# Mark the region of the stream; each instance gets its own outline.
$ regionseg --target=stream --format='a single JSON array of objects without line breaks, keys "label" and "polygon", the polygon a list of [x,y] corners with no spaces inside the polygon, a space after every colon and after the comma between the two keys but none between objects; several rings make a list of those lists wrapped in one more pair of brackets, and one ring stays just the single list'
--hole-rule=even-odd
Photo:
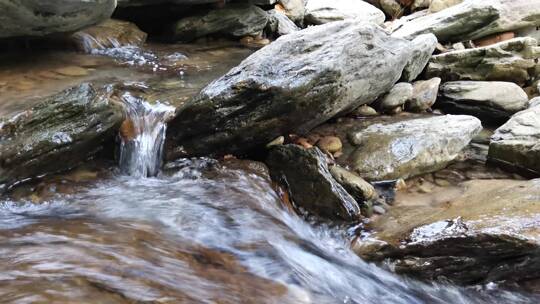
[{"label": "stream", "polygon": [[[44,55],[32,66],[24,62],[0,73],[2,114],[18,110],[22,106],[9,101],[22,96],[40,98],[43,88],[58,90],[79,81],[113,75],[122,80],[144,82],[157,78],[163,83],[171,83],[180,89],[151,101],[127,94],[122,96],[137,135],[121,143],[120,168],[112,168],[106,176],[94,179],[75,191],[57,191],[57,185],[45,185],[53,194],[37,204],[26,199],[2,198],[0,205],[0,301],[4,303],[136,303],[477,303],[531,303],[540,301],[536,296],[519,291],[504,290],[492,284],[466,288],[438,283],[429,284],[395,275],[390,271],[363,261],[350,248],[350,241],[357,227],[336,226],[307,220],[293,213],[286,207],[258,163],[243,161],[219,161],[203,158],[183,159],[167,164],[160,170],[166,117],[180,104],[204,85],[239,61],[247,52],[238,50],[208,49],[196,51],[187,46],[164,50],[154,46],[159,51],[184,61],[178,54],[186,53],[190,59],[179,69],[159,71],[116,62],[111,58],[86,55],[65,55],[60,63],[49,59],[58,56]],[[84,72],[74,68],[55,78],[48,71],[79,63],[81,58],[88,62]],[[4,66],[11,66],[13,56],[2,61]],[[45,85],[36,85],[48,78]]]}]

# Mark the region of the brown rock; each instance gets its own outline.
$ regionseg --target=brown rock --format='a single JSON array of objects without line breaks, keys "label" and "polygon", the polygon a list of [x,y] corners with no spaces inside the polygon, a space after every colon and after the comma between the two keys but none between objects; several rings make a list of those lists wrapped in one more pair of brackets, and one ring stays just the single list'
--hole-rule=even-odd
[{"label": "brown rock", "polygon": [[129,141],[133,140],[137,136],[137,132],[133,122],[131,119],[127,119],[122,122],[119,132],[120,131],[121,138],[125,141]]},{"label": "brown rock", "polygon": [[333,153],[337,152],[341,150],[343,146],[341,141],[340,138],[333,136],[328,136],[321,138],[317,143],[317,145],[321,150]]},{"label": "brown rock", "polygon": [[497,34],[482,38],[474,41],[475,45],[479,47],[483,47],[511,39],[515,38],[515,33],[513,32],[504,32],[506,33]]}]

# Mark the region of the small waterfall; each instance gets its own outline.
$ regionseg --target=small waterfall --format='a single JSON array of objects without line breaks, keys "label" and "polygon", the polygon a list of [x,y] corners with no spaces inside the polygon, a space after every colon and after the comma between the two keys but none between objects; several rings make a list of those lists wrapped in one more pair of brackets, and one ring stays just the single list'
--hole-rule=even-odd
[{"label": "small waterfall", "polygon": [[127,117],[122,126],[121,133],[120,167],[123,173],[133,176],[146,177],[154,176],[158,174],[162,160],[163,145],[165,140],[166,130],[166,121],[174,112],[174,107],[163,104],[158,102],[151,104],[142,98],[133,96],[129,93],[125,93],[122,98],[126,106]]}]

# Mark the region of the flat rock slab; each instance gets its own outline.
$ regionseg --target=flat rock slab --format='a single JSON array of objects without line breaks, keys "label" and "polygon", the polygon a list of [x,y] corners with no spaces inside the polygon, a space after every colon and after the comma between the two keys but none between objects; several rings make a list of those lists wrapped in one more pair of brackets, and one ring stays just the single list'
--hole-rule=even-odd
[{"label": "flat rock slab", "polygon": [[367,22],[372,22],[381,25],[385,20],[385,14],[375,6],[363,1],[339,0],[328,1],[326,0],[307,0],[305,20],[310,24],[318,25],[330,22],[354,18],[360,21]]},{"label": "flat rock slab", "polygon": [[73,32],[108,19],[112,14],[116,6],[116,0],[49,0],[45,1],[41,0],[0,0],[0,38],[11,37],[34,36],[41,36],[58,33],[66,33]]},{"label": "flat rock slab", "polygon": [[[500,281],[513,282],[540,278],[540,237],[538,225],[540,218],[540,180],[523,181],[507,180],[477,180],[464,183],[457,187],[426,195],[426,199],[418,198],[407,203],[400,203],[399,192],[396,198],[397,203],[387,214],[380,217],[372,223],[374,234],[369,238],[355,241],[353,248],[361,256],[372,261],[389,261],[396,272],[413,276],[428,280],[449,280],[459,284],[483,284]],[[433,199],[441,197],[445,199]]]},{"label": "flat rock slab", "polygon": [[301,134],[339,114],[349,112],[361,105],[373,102],[379,96],[391,89],[399,79],[412,54],[416,42],[393,38],[377,25],[352,21],[340,21],[316,26],[281,37],[271,44],[254,53],[235,68],[203,89],[196,97],[178,110],[178,114],[169,125],[167,138],[168,158],[192,155],[242,153],[264,145],[279,136],[293,133]]},{"label": "flat rock slab", "polygon": [[540,176],[540,106],[536,105],[526,110],[517,113],[510,118],[507,123],[497,129],[491,138],[488,157],[490,161],[501,165],[513,169],[536,176]]},{"label": "flat rock slab", "polygon": [[104,143],[114,140],[124,116],[122,105],[109,101],[104,92],[95,89],[89,84],[82,84],[48,98],[34,107],[10,118],[0,120],[0,190],[22,181],[71,168],[92,157],[102,150]]}]

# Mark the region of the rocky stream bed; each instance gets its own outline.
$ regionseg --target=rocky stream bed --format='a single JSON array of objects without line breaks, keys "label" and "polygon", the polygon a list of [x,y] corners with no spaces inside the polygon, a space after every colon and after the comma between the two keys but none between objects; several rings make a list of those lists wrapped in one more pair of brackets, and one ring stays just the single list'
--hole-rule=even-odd
[{"label": "rocky stream bed", "polygon": [[234,0],[50,0],[0,0],[0,271],[0,303],[536,303],[540,302],[540,0]]}]

